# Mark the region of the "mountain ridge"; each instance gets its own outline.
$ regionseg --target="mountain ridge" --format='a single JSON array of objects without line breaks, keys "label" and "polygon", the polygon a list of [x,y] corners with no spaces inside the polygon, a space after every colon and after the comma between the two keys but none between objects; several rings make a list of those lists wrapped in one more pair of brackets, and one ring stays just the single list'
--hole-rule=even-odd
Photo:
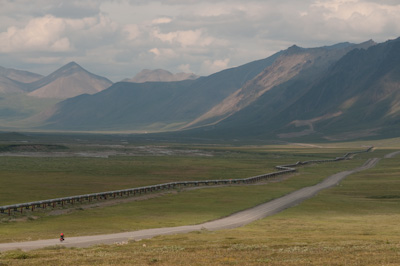
[{"label": "mountain ridge", "polygon": [[[255,138],[306,139],[344,140],[380,136],[391,134],[400,128],[400,101],[400,38],[383,43],[374,45],[366,49],[353,49],[322,73],[312,82],[293,80],[281,85],[266,93],[253,104],[234,114],[216,125],[200,128],[197,132],[191,131],[195,135],[206,133],[213,136],[224,135],[228,137],[251,136]],[[246,133],[239,129],[245,127]]]},{"label": "mountain ridge", "polygon": [[193,80],[198,78],[200,77],[192,73],[185,73],[183,72],[174,74],[166,70],[162,69],[157,69],[153,70],[147,69],[143,69],[143,70],[130,79],[125,79],[122,81],[127,82],[133,82],[137,83],[150,82],[169,82],[187,80]]},{"label": "mountain ridge", "polygon": [[[149,82],[141,83],[119,82],[98,94],[68,99],[58,104],[52,110],[48,110],[42,114],[43,129],[51,129],[64,130],[70,128],[85,130],[89,128],[99,130],[109,130],[114,127],[120,129],[124,127],[131,130],[140,131],[154,131],[178,129],[188,122],[194,119],[217,103],[242,86],[275,60],[277,54],[271,57],[251,62],[241,66],[224,70],[205,77],[201,77],[195,80],[188,80],[173,82]],[[165,95],[160,98],[158,94]]]},{"label": "mountain ridge", "polygon": [[163,132],[158,134],[151,134],[151,138],[235,140],[317,141],[334,141],[397,135],[400,129],[400,38],[382,43],[376,43],[371,40],[360,44],[340,43],[330,46],[304,48],[294,45],[269,57],[193,80],[165,82],[146,82],[142,83],[118,82],[108,88],[93,94],[83,94],[61,101],[30,121],[36,130],[78,131],[149,132]]},{"label": "mountain ridge", "polygon": [[285,50],[281,55],[272,65],[268,67],[256,77],[248,82],[241,88],[236,91],[219,104],[215,106],[209,111],[187,125],[185,128],[200,126],[207,124],[214,124],[219,122],[250,104],[263,94],[276,86],[292,79],[299,74],[312,68],[314,72],[321,71],[327,67],[352,49],[369,47],[376,43],[371,40],[360,44],[342,43],[328,46],[313,48],[302,48],[294,45]]},{"label": "mountain ridge", "polygon": [[1,67],[0,65],[0,93],[22,93],[26,92],[26,85],[30,83],[38,80],[44,77],[42,75],[27,71],[9,68]]},{"label": "mountain ridge", "polygon": [[64,99],[73,97],[82,94],[93,94],[101,91],[107,88],[113,84],[111,81],[106,78],[93,74],[83,68],[75,62],[70,62],[43,78],[32,83],[28,84],[30,93],[27,95],[40,98],[55,98]]}]

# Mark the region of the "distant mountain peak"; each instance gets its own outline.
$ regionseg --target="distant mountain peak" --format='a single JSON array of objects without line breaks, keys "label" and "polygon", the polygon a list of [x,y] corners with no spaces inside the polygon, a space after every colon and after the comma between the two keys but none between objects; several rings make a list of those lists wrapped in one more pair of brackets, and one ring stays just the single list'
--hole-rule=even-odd
[{"label": "distant mountain peak", "polygon": [[300,47],[296,45],[292,45],[292,46],[288,48],[285,52],[287,54],[293,54],[301,52],[305,50],[305,48]]},{"label": "distant mountain peak", "polygon": [[374,46],[378,44],[378,43],[371,39],[367,41],[360,44],[359,45],[361,48],[366,49],[372,46]]},{"label": "distant mountain peak", "polygon": [[78,68],[83,69],[79,64],[73,61],[72,61],[68,63],[63,67],[70,68]]},{"label": "distant mountain peak", "polygon": [[31,84],[32,92],[28,95],[41,98],[60,98],[60,99],[73,97],[82,94],[93,94],[103,90],[112,85],[111,81],[103,77],[90,73],[75,62],[70,62],[52,73],[46,77],[43,78],[38,81]]},{"label": "distant mountain peak", "polygon": [[74,73],[84,71],[82,72],[87,72],[85,69],[75,62],[71,62],[63,66],[51,74],[64,75],[69,75]]},{"label": "distant mountain peak", "polygon": [[192,73],[183,73],[183,72],[175,74],[163,69],[157,69],[153,70],[147,69],[143,69],[142,71],[137,74],[134,78],[130,79],[125,79],[124,81],[137,83],[152,82],[169,82],[186,80],[190,79],[191,80],[198,79],[196,78],[200,77]]},{"label": "distant mountain peak", "polygon": [[68,63],[64,66],[68,66],[71,67],[76,66],[80,67],[81,66],[74,61],[72,61]]}]

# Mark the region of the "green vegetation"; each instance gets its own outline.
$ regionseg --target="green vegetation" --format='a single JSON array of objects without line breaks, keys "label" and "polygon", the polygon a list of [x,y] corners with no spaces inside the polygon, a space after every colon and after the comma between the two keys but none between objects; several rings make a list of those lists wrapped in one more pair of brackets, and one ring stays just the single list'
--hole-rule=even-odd
[{"label": "green vegetation", "polygon": [[0,145],[0,152],[42,152],[55,151],[69,149],[65,146],[61,145],[41,144],[9,144],[7,145]]},{"label": "green vegetation", "polygon": [[[400,250],[398,222],[400,215],[398,211],[400,185],[398,159],[382,159],[375,168],[352,175],[344,180],[339,186],[322,192],[298,206],[287,210],[277,215],[263,219],[242,228],[214,232],[204,231],[181,235],[160,237],[141,241],[108,246],[104,245],[83,249],[48,248],[29,252],[15,251],[0,253],[0,262],[9,265],[73,265],[132,265],[248,265],[367,265],[396,264]],[[368,158],[381,157],[391,150],[376,150],[372,153],[357,155],[353,160],[300,167],[299,172],[280,182],[248,186],[235,186],[185,191],[167,194],[161,197],[126,203],[119,205],[80,210],[78,205],[70,213],[60,216],[49,216],[47,212],[26,213],[22,222],[3,218],[0,228],[1,242],[54,237],[61,231],[71,236],[128,231],[145,228],[199,223],[217,218],[244,209],[280,196],[298,188],[315,184],[328,175],[359,166]],[[114,170],[119,169],[113,177],[118,183],[131,173],[129,166],[136,170],[137,164],[131,165],[125,161],[136,161],[145,166],[140,175],[134,175],[137,182],[158,182],[163,178],[148,169],[155,169],[166,173],[165,178],[200,178],[211,179],[216,176],[227,178],[234,174],[243,177],[272,170],[272,165],[318,158],[330,158],[341,155],[355,144],[349,144],[347,148],[322,149],[297,146],[243,147],[213,147],[214,158],[193,157],[113,157],[109,159],[89,158],[87,164],[71,158],[51,158],[59,159],[46,164],[44,158],[26,158],[24,163],[18,160],[3,164],[2,169],[8,165],[9,174],[32,159],[27,168],[38,165],[36,171],[53,175],[65,173],[65,169],[57,173],[57,168],[62,166],[61,159],[70,159],[73,165],[70,176],[84,172],[81,176],[83,187],[91,175],[82,170],[92,163],[96,163],[91,169],[95,177],[106,182],[106,176],[110,176]],[[69,191],[78,190],[71,185],[66,187]],[[146,176],[154,176],[148,180],[142,180]],[[23,176],[22,171],[16,176]],[[78,177],[73,182],[80,182]]]},{"label": "green vegetation", "polygon": [[36,217],[25,222],[9,222],[5,219],[0,227],[0,233],[3,242],[18,240],[52,238],[61,231],[68,232],[69,236],[87,235],[103,233],[110,233],[168,226],[174,226],[199,223],[218,218],[262,203],[278,197],[305,186],[312,185],[322,180],[321,171],[328,175],[344,169],[356,167],[360,162],[349,161],[338,167],[332,164],[325,170],[321,164],[305,169],[301,169],[301,174],[284,181],[256,186],[235,186],[215,188],[206,188],[198,190],[184,191],[177,194],[170,194],[157,198],[121,204],[114,206],[90,209],[83,211],[76,209],[72,213],[56,216],[49,216],[41,212],[28,213]]},{"label": "green vegetation", "polygon": [[[157,184],[175,181],[182,181],[216,179],[231,179],[247,177],[275,171],[274,166],[284,164],[313,159],[332,158],[343,155],[349,149],[340,149],[330,150],[300,147],[294,148],[275,147],[251,148],[246,147],[242,148],[213,147],[203,148],[214,156],[113,156],[109,158],[73,157],[3,157],[0,161],[0,183],[8,189],[0,192],[0,205],[4,205],[99,192]],[[80,152],[75,146],[70,149]]]}]

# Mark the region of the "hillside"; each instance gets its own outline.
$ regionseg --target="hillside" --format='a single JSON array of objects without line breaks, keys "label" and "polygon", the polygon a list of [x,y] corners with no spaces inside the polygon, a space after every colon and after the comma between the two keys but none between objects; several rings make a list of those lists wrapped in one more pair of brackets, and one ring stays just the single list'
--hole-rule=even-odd
[{"label": "hillside", "polygon": [[22,93],[24,92],[23,88],[23,84],[4,76],[0,76],[0,93],[6,93],[4,94],[15,93]]},{"label": "hillside", "polygon": [[269,90],[251,104],[215,125],[192,131],[188,131],[184,134],[218,136],[266,139],[264,138],[277,138],[282,140],[305,139],[314,139],[343,140],[377,136],[392,136],[399,129],[400,113],[399,103],[400,97],[400,38],[363,49],[354,49],[348,53],[326,70],[310,80],[309,75],[299,76]]},{"label": "hillside", "polygon": [[0,66],[0,93],[21,93],[26,92],[27,88],[26,84],[36,81],[44,77],[41,75],[26,71],[13,69],[9,68],[5,68]]},{"label": "hillside", "polygon": [[83,95],[60,102],[53,108],[43,112],[39,118],[35,117],[36,122],[40,120],[44,124],[43,129],[77,130],[118,130],[155,131],[177,129],[199,116],[217,104],[257,75],[277,58],[279,53],[268,58],[252,62],[238,67],[225,70],[206,77],[202,77],[195,80],[190,80],[175,82],[152,82],[140,83],[120,82],[101,92],[94,95]]},{"label": "hillside", "polygon": [[51,98],[64,99],[83,94],[93,94],[101,91],[112,85],[112,82],[106,78],[95,75],[87,71],[73,61],[45,77],[35,82],[29,84],[30,91],[29,96],[41,98]]},{"label": "hillside", "polygon": [[330,65],[338,60],[349,51],[356,48],[367,48],[375,43],[370,41],[357,45],[347,43],[343,43],[327,47],[311,48],[307,49],[296,46],[291,47],[282,53],[272,65],[268,67],[256,77],[248,82],[241,88],[236,91],[219,104],[203,115],[186,126],[192,127],[216,123],[224,119],[237,112],[256,101],[261,96],[273,88],[289,81],[297,79],[301,77],[309,82],[318,77],[318,74],[327,69]]},{"label": "hillside", "polygon": [[2,77],[6,77],[12,80],[17,81],[23,83],[30,83],[38,80],[42,78],[43,78],[43,76],[38,74],[27,71],[13,69],[9,68],[5,68],[0,66],[0,76]]}]

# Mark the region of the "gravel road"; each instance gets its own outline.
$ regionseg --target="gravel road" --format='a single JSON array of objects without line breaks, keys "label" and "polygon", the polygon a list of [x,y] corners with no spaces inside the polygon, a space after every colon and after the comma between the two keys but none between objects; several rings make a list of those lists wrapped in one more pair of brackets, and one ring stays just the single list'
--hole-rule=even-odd
[{"label": "gravel road", "polygon": [[400,151],[395,151],[397,152],[393,152],[384,156],[384,158],[392,158],[400,154]]},{"label": "gravel road", "polygon": [[197,225],[182,226],[165,228],[148,229],[131,232],[127,232],[103,235],[86,236],[76,237],[67,237],[65,241],[60,243],[58,239],[41,240],[25,242],[5,243],[0,244],[0,251],[12,250],[15,249],[28,250],[37,249],[50,246],[60,245],[68,247],[86,247],[98,244],[109,244],[125,242],[129,240],[138,240],[157,236],[191,232],[204,229],[209,230],[217,230],[234,228],[243,226],[257,220],[280,212],[290,207],[297,205],[303,201],[312,197],[322,190],[329,188],[336,185],[347,176],[354,173],[374,167],[380,159],[374,158],[366,161],[362,166],[352,170],[338,173],[328,177],[316,185],[303,188],[271,201],[243,211],[234,214],[224,218]]}]

